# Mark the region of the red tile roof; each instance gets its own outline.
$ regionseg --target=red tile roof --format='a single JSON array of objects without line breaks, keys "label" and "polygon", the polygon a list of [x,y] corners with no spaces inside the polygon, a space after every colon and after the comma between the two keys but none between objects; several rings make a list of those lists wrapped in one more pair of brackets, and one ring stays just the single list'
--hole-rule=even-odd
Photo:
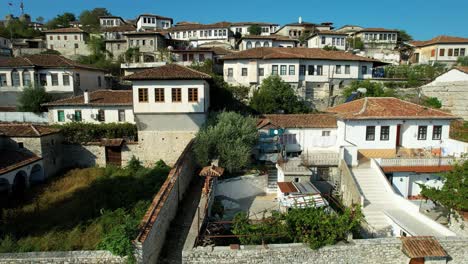
[{"label": "red tile roof", "polygon": [[193,69],[175,64],[169,64],[162,66],[158,67],[140,71],[134,74],[124,77],[125,80],[204,80],[211,79],[211,76],[205,73],[197,71]]},{"label": "red tile roof", "polygon": [[133,105],[133,99],[132,90],[97,90],[95,91],[89,92],[89,103],[87,104],[84,103],[84,95],[76,96],[55,101],[44,104],[42,106],[63,106],[78,105],[101,106],[129,106]]},{"label": "red tile roof", "polygon": [[412,258],[435,257],[447,257],[448,255],[447,253],[437,240],[433,237],[425,236],[415,236],[413,237],[400,237],[402,244],[402,250],[408,257]]},{"label": "red tile roof", "polygon": [[11,58],[4,60],[0,60],[0,68],[25,67],[55,68],[80,68],[84,69],[104,71],[104,70],[87,65],[76,62],[59,55],[45,54],[38,54],[21,57],[17,57]]},{"label": "red tile roof", "polygon": [[117,26],[111,27],[105,27],[101,29],[101,32],[126,32],[135,31],[136,29],[137,28],[133,25],[126,24],[124,25]]},{"label": "red tile roof", "polygon": [[337,128],[337,122],[336,117],[332,114],[326,113],[324,114],[276,114],[264,115],[258,120],[257,125],[257,129],[278,128]]},{"label": "red tile roof", "polygon": [[86,33],[85,31],[79,28],[75,27],[72,27],[68,28],[60,28],[56,29],[48,30],[43,31],[43,33]]},{"label": "red tile roof", "polygon": [[60,132],[60,130],[49,126],[43,125],[39,125],[23,123],[0,123],[0,134],[10,137],[38,137],[47,135]]},{"label": "red tile roof", "polygon": [[407,172],[426,173],[435,173],[451,171],[454,167],[449,165],[445,166],[446,165],[443,166],[384,166],[383,165],[382,170],[387,173],[394,172]]},{"label": "red tile roof", "polygon": [[346,36],[349,34],[334,31],[328,30],[321,30],[323,31],[318,31],[311,36],[320,35],[339,35]]},{"label": "red tile roof", "polygon": [[266,35],[246,35],[241,38],[244,39],[268,39],[280,41],[289,41],[296,42],[297,40],[292,39],[286,36],[271,34],[273,35],[264,36]]},{"label": "red tile roof", "polygon": [[442,35],[435,37],[432,39],[425,41],[415,41],[409,42],[413,45],[417,47],[422,47],[431,45],[436,44],[454,44],[461,43],[468,44],[468,38],[450,36]]},{"label": "red tile roof", "polygon": [[361,32],[399,32],[399,30],[395,29],[376,28],[365,28],[358,31]]},{"label": "red tile roof", "polygon": [[299,192],[297,188],[296,188],[292,182],[277,182],[278,187],[282,193],[292,193]]},{"label": "red tile roof", "polygon": [[2,157],[0,160],[0,175],[19,168],[27,165],[42,159],[42,158],[39,157],[33,154],[18,151],[14,150],[0,150],[0,157]]},{"label": "red tile roof", "polygon": [[357,61],[376,62],[380,61],[373,59],[359,56],[349,53],[342,51],[327,51],[322,49],[314,48],[291,48],[271,47],[269,48],[255,48],[242,51],[228,55],[224,57],[225,60],[248,59],[261,59],[265,60],[274,59],[311,59],[324,60]]},{"label": "red tile roof", "polygon": [[419,105],[396,98],[390,97],[367,97],[326,109],[329,113],[336,113],[339,118],[346,119],[456,119],[457,117],[445,112]]}]

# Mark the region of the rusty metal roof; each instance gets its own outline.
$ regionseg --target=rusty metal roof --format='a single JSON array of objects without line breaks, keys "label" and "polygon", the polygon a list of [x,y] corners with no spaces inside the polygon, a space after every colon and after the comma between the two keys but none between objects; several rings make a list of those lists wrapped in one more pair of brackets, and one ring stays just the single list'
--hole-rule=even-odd
[{"label": "rusty metal roof", "polygon": [[203,168],[199,174],[200,176],[211,177],[221,177],[224,172],[224,168],[213,165],[211,165]]},{"label": "rusty metal roof", "polygon": [[434,237],[428,236],[416,236],[414,237],[401,237],[402,245],[402,250],[407,256],[411,258],[434,257],[447,257],[448,255],[447,253],[440,244]]},{"label": "rusty metal roof", "polygon": [[282,193],[292,193],[299,192],[297,188],[296,188],[292,182],[277,182],[277,184],[279,188]]}]

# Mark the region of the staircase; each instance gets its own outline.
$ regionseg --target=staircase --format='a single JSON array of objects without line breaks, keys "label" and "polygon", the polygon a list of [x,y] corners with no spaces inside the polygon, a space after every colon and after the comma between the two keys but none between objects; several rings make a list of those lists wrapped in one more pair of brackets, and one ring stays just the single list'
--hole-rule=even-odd
[{"label": "staircase", "polygon": [[277,193],[278,188],[277,183],[278,178],[277,171],[275,164],[267,164],[268,181],[267,186],[267,193]]}]

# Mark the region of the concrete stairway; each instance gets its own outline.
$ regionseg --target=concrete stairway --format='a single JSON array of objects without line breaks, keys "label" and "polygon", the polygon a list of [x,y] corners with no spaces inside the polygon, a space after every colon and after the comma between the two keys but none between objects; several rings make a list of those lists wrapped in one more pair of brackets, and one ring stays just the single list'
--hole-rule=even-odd
[{"label": "concrete stairway", "polygon": [[278,188],[277,183],[278,177],[277,173],[278,173],[276,168],[274,164],[267,166],[268,175],[267,192],[268,193],[276,193]]}]

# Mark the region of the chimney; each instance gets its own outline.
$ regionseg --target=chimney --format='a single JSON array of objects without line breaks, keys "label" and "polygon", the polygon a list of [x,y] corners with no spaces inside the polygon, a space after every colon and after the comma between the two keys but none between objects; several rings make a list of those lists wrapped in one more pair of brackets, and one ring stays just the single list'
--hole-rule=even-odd
[{"label": "chimney", "polygon": [[303,17],[299,16],[298,21],[299,24],[302,24],[302,18]]},{"label": "chimney", "polygon": [[83,96],[84,94],[84,102],[85,104],[89,104],[89,95],[88,90],[85,90]]}]

